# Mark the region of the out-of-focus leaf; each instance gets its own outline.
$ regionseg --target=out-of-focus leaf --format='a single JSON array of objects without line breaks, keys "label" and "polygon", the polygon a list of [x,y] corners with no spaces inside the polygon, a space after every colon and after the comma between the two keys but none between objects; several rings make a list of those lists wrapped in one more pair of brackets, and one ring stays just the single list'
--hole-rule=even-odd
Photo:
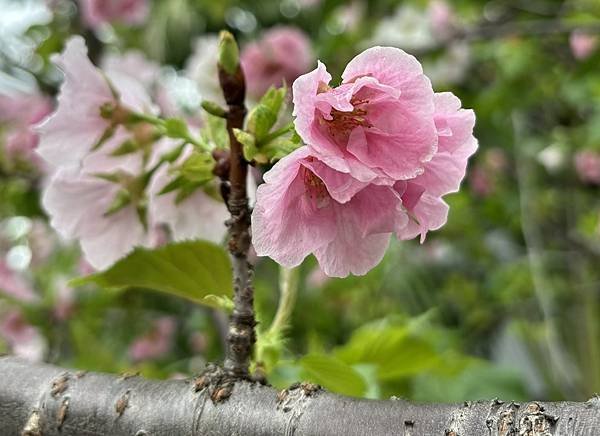
[{"label": "out-of-focus leaf", "polygon": [[352,396],[362,396],[366,389],[366,384],[361,374],[349,365],[334,357],[317,354],[313,354],[302,357],[299,362],[308,380],[321,385],[330,390],[342,394]]},{"label": "out-of-focus leaf", "polygon": [[378,369],[378,376],[380,380],[392,380],[412,375],[434,367],[439,361],[438,354],[431,344],[417,337],[412,336],[408,326],[374,326],[370,325],[355,332],[348,343],[336,351],[336,357],[349,364],[368,363],[375,364]]},{"label": "out-of-focus leaf", "polygon": [[221,308],[228,305],[226,298],[230,296],[232,292],[231,266],[228,256],[222,247],[206,241],[188,241],[168,245],[152,250],[137,248],[129,255],[112,266],[108,270],[73,280],[70,284],[77,286],[92,283],[105,288],[147,288],[167,293],[188,299],[196,303]]}]

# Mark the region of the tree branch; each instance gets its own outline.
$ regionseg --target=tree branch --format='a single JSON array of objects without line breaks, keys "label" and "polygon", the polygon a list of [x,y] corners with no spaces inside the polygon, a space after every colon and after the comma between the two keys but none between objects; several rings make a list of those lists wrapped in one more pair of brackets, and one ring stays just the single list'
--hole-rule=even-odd
[{"label": "tree branch", "polygon": [[[256,324],[253,305],[253,292],[252,281],[253,269],[247,259],[251,241],[250,232],[250,213],[248,204],[246,180],[248,164],[244,158],[242,147],[233,133],[233,129],[242,129],[246,112],[245,103],[245,79],[238,61],[234,70],[230,71],[219,63],[219,80],[228,108],[226,118],[230,144],[229,165],[229,190],[225,198],[231,217],[229,221],[229,249],[232,259],[234,283],[234,309],[230,319],[227,341],[228,345],[224,368],[237,377],[248,378],[250,359],[256,339],[255,328]],[[229,34],[220,36],[224,38],[234,38]]]},{"label": "tree branch", "polygon": [[595,397],[584,403],[569,402],[551,403],[505,403],[497,400],[458,404],[435,404],[419,405],[400,400],[380,401],[357,399],[335,395],[306,384],[278,393],[272,388],[245,381],[237,381],[228,400],[214,404],[206,388],[195,392],[193,381],[153,381],[138,377],[113,376],[104,374],[76,372],[45,364],[31,364],[14,357],[0,357],[0,434],[8,436],[27,435],[45,436],[118,435],[154,436],[165,435],[295,435],[422,435],[503,435],[549,436],[566,435],[596,435],[600,428],[600,398]]}]

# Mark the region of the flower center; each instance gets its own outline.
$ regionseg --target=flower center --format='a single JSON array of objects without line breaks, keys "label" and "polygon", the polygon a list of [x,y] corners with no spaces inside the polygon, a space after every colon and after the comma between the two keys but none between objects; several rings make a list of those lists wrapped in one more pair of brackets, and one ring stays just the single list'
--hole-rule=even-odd
[{"label": "flower center", "polygon": [[366,106],[370,101],[367,99],[361,99],[353,97],[350,102],[354,106],[353,110],[348,112],[335,109],[330,110],[331,119],[321,118],[321,123],[326,129],[330,136],[340,145],[346,145],[351,132],[357,127],[361,126],[367,128],[373,127],[367,119],[367,111]]},{"label": "flower center", "polygon": [[323,181],[318,177],[309,169],[303,166],[301,170],[302,172],[301,176],[302,176],[305,188],[305,192],[310,200],[312,206],[318,209],[325,207],[330,203],[330,196]]}]

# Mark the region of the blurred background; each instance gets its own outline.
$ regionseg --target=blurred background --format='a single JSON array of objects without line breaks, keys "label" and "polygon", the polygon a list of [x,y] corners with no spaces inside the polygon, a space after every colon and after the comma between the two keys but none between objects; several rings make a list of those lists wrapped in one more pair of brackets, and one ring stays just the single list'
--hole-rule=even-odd
[{"label": "blurred background", "polygon": [[[51,111],[62,76],[49,60],[71,34],[84,34],[94,63],[130,66],[147,78],[163,113],[196,117],[202,98],[219,99],[215,73],[215,34],[224,27],[235,33],[252,64],[263,66],[248,72],[249,102],[269,84],[289,83],[322,60],[336,79],[351,58],[370,45],[396,45],[419,58],[437,91],[452,90],[477,116],[476,135],[480,143],[460,192],[446,197],[450,206],[449,223],[424,241],[393,242],[383,262],[366,276],[338,280],[325,277],[311,258],[302,265],[298,299],[284,348],[270,357],[269,380],[279,388],[301,379],[320,383],[332,391],[371,398],[401,397],[421,401],[458,401],[497,397],[508,399],[584,400],[600,390],[600,3],[596,0],[461,0],[453,1],[219,0],[106,1],[103,8],[93,1],[41,0],[0,0],[0,352],[10,352],[37,361],[107,372],[139,371],[147,377],[186,377],[223,356],[223,314],[171,297],[143,290],[111,291],[90,286],[72,288],[68,280],[91,272],[75,243],[61,240],[50,227],[39,200],[48,170],[34,152],[38,137],[29,129]],[[256,301],[260,324],[269,325],[278,301],[278,268],[271,260],[257,260]],[[261,53],[274,53],[267,61]]]}]

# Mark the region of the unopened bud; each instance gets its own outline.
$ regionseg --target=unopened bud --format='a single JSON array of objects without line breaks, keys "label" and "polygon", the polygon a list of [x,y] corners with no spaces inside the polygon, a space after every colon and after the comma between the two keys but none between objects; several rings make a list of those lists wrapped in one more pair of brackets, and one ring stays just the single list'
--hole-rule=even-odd
[{"label": "unopened bud", "polygon": [[230,75],[234,75],[239,67],[239,49],[236,41],[233,35],[227,31],[221,31],[219,37],[219,41],[218,64]]},{"label": "unopened bud", "polygon": [[201,105],[204,110],[210,114],[218,117],[225,118],[227,113],[225,109],[223,108],[218,104],[212,101],[207,100],[203,100],[205,101],[202,101]]}]

